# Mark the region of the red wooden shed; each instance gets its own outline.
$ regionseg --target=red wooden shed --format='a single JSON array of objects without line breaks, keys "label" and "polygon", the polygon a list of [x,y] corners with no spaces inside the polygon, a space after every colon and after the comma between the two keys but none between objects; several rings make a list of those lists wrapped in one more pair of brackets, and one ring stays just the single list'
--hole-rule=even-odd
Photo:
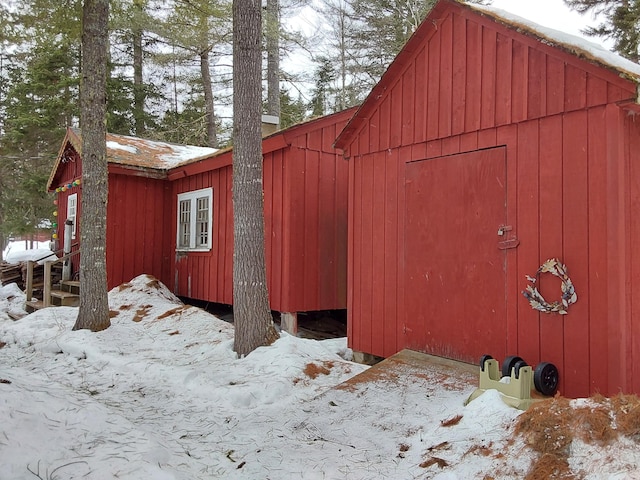
[{"label": "red wooden shed", "polygon": [[[166,170],[175,164],[213,154],[218,150],[210,148],[178,145],[107,133],[107,152],[109,188],[107,210],[107,279],[109,289],[144,273],[153,275],[166,283],[171,277],[171,263],[173,256],[170,251],[172,238],[170,232],[174,224],[169,216],[172,204]],[[47,185],[48,190],[57,192],[56,200],[58,249],[64,244],[64,222],[70,218],[74,223],[72,243],[74,251],[79,246],[81,225],[82,165],[81,153],[82,143],[80,131],[76,129],[68,129]],[[74,271],[77,271],[79,261],[75,260]]]},{"label": "red wooden shed", "polygon": [[[348,164],[333,147],[334,139],[356,110],[351,109],[294,126],[265,138],[263,142],[263,174],[267,276],[271,309],[286,314],[286,322],[295,322],[297,312],[346,309],[346,267]],[[173,198],[188,198],[189,192],[200,191],[213,197],[213,223],[211,248],[203,250],[176,247],[176,236],[172,246],[175,256],[173,287],[176,294],[219,303],[232,304],[233,217],[231,188],[232,184],[232,151],[228,150],[206,159],[177,166],[168,172]],[[172,218],[179,218],[180,202],[172,201]]]},{"label": "red wooden shed", "polygon": [[[108,135],[109,191],[107,219],[107,264],[109,289],[142,273],[153,274],[178,295],[208,302],[232,305],[233,216],[231,188],[232,184],[232,149],[219,151],[149,141],[132,137]],[[263,139],[266,259],[271,309],[285,314],[288,329],[295,330],[296,313],[303,312],[346,309],[346,257],[348,164],[331,144],[353,113],[353,109],[293,126]],[[78,131],[68,130],[48,185],[50,192],[65,187],[58,195],[58,236],[62,242],[64,221],[70,216],[81,226],[80,197],[83,183],[74,186],[73,181],[81,178],[81,143]],[[69,202],[69,195],[77,196]]]},{"label": "red wooden shed", "polygon": [[[554,363],[560,371],[560,392],[567,396],[583,396],[593,393],[640,392],[640,309],[631,293],[640,287],[640,257],[634,254],[640,238],[640,223],[632,221],[640,212],[640,128],[638,94],[640,67],[585,41],[538,26],[495,9],[468,5],[454,0],[439,0],[335,142],[349,160],[348,327],[349,344],[354,350],[386,357],[406,347],[475,364],[484,353],[501,360],[508,354],[520,355],[532,366],[543,360]],[[555,257],[565,264],[579,300],[564,315],[536,311],[522,293],[542,263]],[[540,274],[536,286],[549,303],[561,298],[561,280],[549,274]]]}]

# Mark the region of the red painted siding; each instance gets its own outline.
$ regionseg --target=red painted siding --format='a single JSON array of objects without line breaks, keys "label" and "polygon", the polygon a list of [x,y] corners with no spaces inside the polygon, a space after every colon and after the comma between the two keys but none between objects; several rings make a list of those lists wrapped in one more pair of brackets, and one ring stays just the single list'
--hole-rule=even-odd
[{"label": "red painted siding", "polygon": [[[56,198],[58,203],[55,209],[58,213],[56,220],[58,224],[57,232],[58,238],[57,245],[57,249],[61,251],[64,244],[64,224],[68,217],[67,212],[67,205],[69,196],[73,194],[78,194],[77,200],[76,227],[76,239],[72,241],[72,251],[77,251],[79,244],[81,224],[81,199],[82,185],[67,190],[63,192],[58,192]],[[52,190],[71,183],[82,176],[82,165],[79,154],[75,151],[71,145],[68,144],[64,146],[65,161],[61,162],[55,176],[52,181]],[[79,268],[79,257],[75,256],[72,260],[73,264],[73,273],[77,272]]]},{"label": "red painted siding", "polygon": [[[109,188],[107,218],[107,280],[108,288],[112,288],[143,273],[153,275],[166,283],[169,279],[170,272],[167,253],[169,240],[166,234],[169,193],[167,181],[137,176],[133,171],[131,175],[109,173]],[[67,218],[67,200],[70,194],[78,193],[76,238],[73,242],[73,251],[79,248],[82,223],[82,183],[80,185],[57,194],[58,206],[58,243],[60,250],[64,242],[64,223]],[[70,159],[61,163],[52,181],[52,189],[82,178],[82,164],[79,154],[69,144],[64,157]],[[74,273],[79,270],[79,257],[74,257]]]},{"label": "red painted siding", "polygon": [[[170,284],[176,294],[187,297],[221,303],[232,304],[232,266],[231,262],[233,254],[233,212],[231,202],[231,167],[229,166],[172,182],[172,190],[169,223],[167,230],[170,234],[173,269],[173,278]],[[212,230],[213,242],[211,252],[176,253],[177,205],[177,194],[201,189],[213,187],[213,226]]]},{"label": "red painted siding", "polygon": [[[640,280],[640,261],[631,246],[639,240],[640,230],[632,220],[640,207],[640,184],[636,170],[640,154],[640,123],[615,103],[635,97],[636,85],[610,71],[510,28],[455,2],[440,2],[412,40],[411,48],[401,54],[339,141],[350,159],[349,254],[348,283],[349,345],[356,350],[386,357],[411,344],[413,323],[403,299],[424,293],[410,290],[404,279],[408,261],[406,244],[411,240],[403,234],[407,211],[405,183],[407,162],[506,146],[506,221],[521,244],[506,251],[505,292],[506,326],[494,335],[503,335],[508,354],[518,354],[531,364],[550,360],[561,369],[560,393],[579,397],[593,392],[616,393],[620,390],[640,392],[640,339],[640,311],[634,304],[632,289]],[[526,275],[533,275],[542,262],[556,256],[566,263],[579,297],[566,316],[542,314],[533,310],[520,292],[527,286]],[[559,297],[559,280],[549,275],[540,277],[539,287],[549,300]],[[454,290],[455,301],[479,303],[478,289]],[[447,210],[446,200],[432,207]],[[486,319],[468,319],[473,325]],[[416,85],[427,86],[421,93]]]},{"label": "red painted siding", "polygon": [[168,250],[171,239],[168,235],[169,207],[170,192],[168,181],[137,176],[117,174],[109,174],[109,193],[107,211],[107,269],[108,287],[112,288],[142,274],[151,274],[169,286],[170,275]]},{"label": "red painted siding", "polygon": [[[350,117],[352,110],[339,114],[295,127],[284,133],[286,140],[285,146],[264,152],[263,171],[267,275],[271,309],[283,312],[313,311],[346,308],[347,215],[348,163],[331,147],[339,131]],[[213,186],[214,203],[213,247],[210,252],[178,253],[175,258],[174,281],[176,294],[213,302],[232,304],[233,215],[232,204],[232,166],[228,163],[209,169],[199,166],[196,173],[172,181],[172,199],[176,199],[179,193]],[[171,227],[174,238],[177,213],[177,201],[171,201]],[[171,249],[175,252],[175,237]]]}]

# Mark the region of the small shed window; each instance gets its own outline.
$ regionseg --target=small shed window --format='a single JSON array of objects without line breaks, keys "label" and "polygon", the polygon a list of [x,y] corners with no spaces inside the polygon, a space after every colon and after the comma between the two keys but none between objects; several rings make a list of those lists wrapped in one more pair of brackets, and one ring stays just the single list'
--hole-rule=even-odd
[{"label": "small shed window", "polygon": [[184,193],[178,195],[177,250],[189,250],[202,251],[211,249],[212,241],[212,210],[213,188],[208,188]]},{"label": "small shed window", "polygon": [[77,194],[75,193],[70,195],[67,199],[67,219],[73,222],[71,239],[73,240],[76,239],[76,234],[77,228],[76,230],[77,204]]}]

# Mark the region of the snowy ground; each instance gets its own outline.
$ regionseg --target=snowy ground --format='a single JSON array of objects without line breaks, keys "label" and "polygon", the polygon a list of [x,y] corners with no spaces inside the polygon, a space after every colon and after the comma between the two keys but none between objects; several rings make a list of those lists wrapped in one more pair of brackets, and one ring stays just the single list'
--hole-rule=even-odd
[{"label": "snowy ground", "polygon": [[[233,352],[233,326],[197,308],[184,305],[153,277],[141,276],[109,293],[113,325],[103,332],[71,331],[78,308],[53,307],[13,321],[2,312],[20,307],[25,297],[10,285],[0,289],[0,480],[64,479],[192,480],[199,479],[502,479],[525,478],[538,454],[531,448],[533,439],[513,434],[520,412],[505,405],[493,390],[464,406],[473,386],[463,382],[442,381],[432,372],[358,382],[354,377],[369,368],[351,361],[345,338],[317,341],[283,334],[278,341],[239,360]],[[640,479],[638,436],[590,445],[578,439],[568,442],[566,464],[577,479]],[[591,400],[580,400],[576,405],[589,407]],[[527,478],[554,478],[532,475]]]}]

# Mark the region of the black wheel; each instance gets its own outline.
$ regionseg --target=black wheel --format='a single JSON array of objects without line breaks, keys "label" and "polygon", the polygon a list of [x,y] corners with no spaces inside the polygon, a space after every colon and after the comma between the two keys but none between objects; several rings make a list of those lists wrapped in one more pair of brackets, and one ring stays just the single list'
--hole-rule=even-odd
[{"label": "black wheel", "polygon": [[490,355],[484,354],[480,359],[480,365],[481,371],[485,372],[484,371],[485,367],[485,363],[488,359],[489,360],[494,358]]},{"label": "black wheel", "polygon": [[506,376],[510,376],[511,372],[511,371],[517,362],[523,360],[521,357],[517,356],[510,356],[506,357],[502,365],[502,367],[501,372],[503,377]]},{"label": "black wheel", "polygon": [[513,367],[513,369],[515,372],[515,378],[518,379],[519,379],[520,375],[520,371],[522,367],[525,367],[529,365],[523,360],[518,360]]},{"label": "black wheel", "polygon": [[534,372],[534,385],[537,390],[544,395],[548,396],[552,396],[556,393],[559,379],[559,373],[557,368],[554,364],[547,362],[542,362],[536,366]]}]

